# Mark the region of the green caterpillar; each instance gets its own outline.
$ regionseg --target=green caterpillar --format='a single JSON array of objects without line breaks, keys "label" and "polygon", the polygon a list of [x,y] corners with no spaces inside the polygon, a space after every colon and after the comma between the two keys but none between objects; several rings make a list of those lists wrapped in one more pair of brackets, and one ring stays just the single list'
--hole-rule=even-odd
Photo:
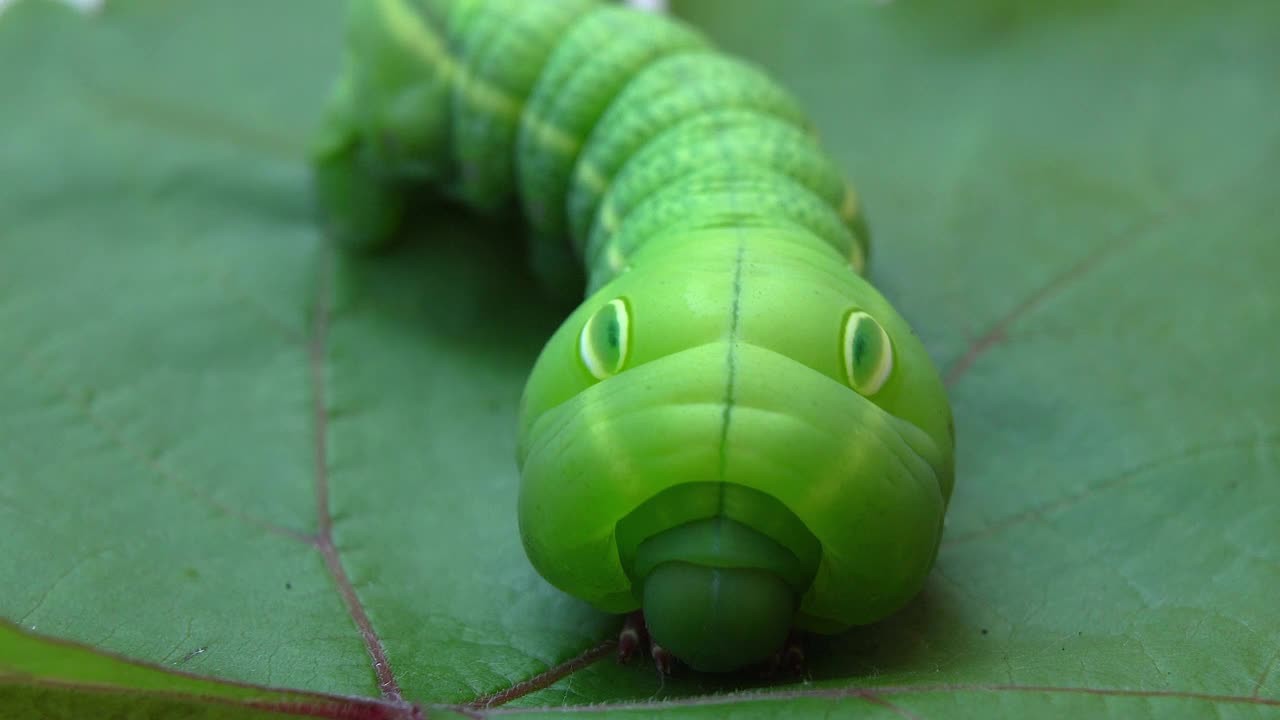
[{"label": "green caterpillar", "polygon": [[641,610],[654,642],[697,670],[726,671],[775,657],[793,629],[831,634],[887,616],[919,591],[936,555],[953,483],[954,430],[943,385],[922,344],[888,302],[863,278],[868,232],[855,196],[792,97],[754,67],[718,52],[700,34],[675,20],[588,0],[353,0],[346,59],[317,148],[316,184],[331,232],[347,246],[372,246],[394,235],[412,187],[432,186],[482,212],[520,206],[532,229],[528,255],[545,285],[587,295],[545,346],[527,383],[519,421],[520,531],[531,564],[553,585],[613,614]]}]

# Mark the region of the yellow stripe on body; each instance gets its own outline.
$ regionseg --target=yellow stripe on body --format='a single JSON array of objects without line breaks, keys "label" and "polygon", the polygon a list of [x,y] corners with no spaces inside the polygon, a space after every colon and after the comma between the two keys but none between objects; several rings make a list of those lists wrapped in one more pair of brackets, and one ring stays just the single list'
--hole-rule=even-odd
[{"label": "yellow stripe on body", "polygon": [[[841,218],[848,226],[852,227],[860,212],[860,205],[858,197],[852,185],[846,182],[844,198],[839,213]],[[855,234],[848,261],[851,267],[860,275],[864,273],[866,264],[866,256],[858,236]]]},{"label": "yellow stripe on body", "polygon": [[[457,91],[472,106],[510,118],[518,118],[530,132],[535,143],[561,157],[571,157],[578,153],[581,144],[561,128],[530,112],[522,114],[521,104],[500,89],[482,79],[448,53],[444,38],[407,5],[406,0],[377,0],[391,35],[404,47],[434,67],[445,80],[453,82]],[[575,180],[598,195],[604,196],[610,184],[594,163],[582,160],[575,171]],[[847,184],[839,215],[846,224],[852,225],[860,210],[858,197],[852,185]],[[606,234],[611,237],[617,232],[620,221],[615,208],[606,196],[597,212]],[[860,274],[865,270],[866,256],[856,237],[847,259],[850,266]],[[625,265],[626,259],[611,242],[608,246],[606,261],[615,274]]]},{"label": "yellow stripe on body", "polygon": [[441,74],[448,77],[456,72],[457,64],[445,49],[443,38],[409,7],[404,0],[378,0],[378,7],[390,33],[401,45],[440,69]]},{"label": "yellow stripe on body", "polygon": [[538,145],[549,149],[560,155],[565,156],[575,155],[581,144],[571,135],[560,128],[531,112],[527,112],[522,120],[523,124],[528,127]]},{"label": "yellow stripe on body", "polygon": [[[403,0],[377,0],[379,8],[392,37],[403,47],[435,68],[445,81],[451,82],[471,106],[509,118],[518,119],[528,128],[537,144],[563,157],[575,156],[580,148],[578,140],[555,125],[532,113],[524,112],[521,103],[500,89],[478,77],[448,52],[444,38]],[[606,185],[598,171],[589,163],[581,169],[593,189],[602,190]]]},{"label": "yellow stripe on body", "polygon": [[846,183],[845,195],[840,210],[840,217],[847,223],[851,224],[858,215],[859,209],[859,203],[857,195],[852,185]]},{"label": "yellow stripe on body", "polygon": [[577,181],[581,183],[594,192],[598,194],[603,194],[604,190],[608,188],[608,181],[595,165],[589,162],[585,162],[580,165],[576,174]]}]

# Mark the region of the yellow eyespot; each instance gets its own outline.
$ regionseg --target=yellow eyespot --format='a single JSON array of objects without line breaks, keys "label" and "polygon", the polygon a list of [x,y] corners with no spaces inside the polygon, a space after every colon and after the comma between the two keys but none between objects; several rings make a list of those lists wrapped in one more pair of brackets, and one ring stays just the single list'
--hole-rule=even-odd
[{"label": "yellow eyespot", "polygon": [[846,319],[843,332],[842,351],[847,380],[852,388],[864,396],[871,396],[880,390],[890,377],[894,365],[893,350],[890,339],[880,324],[866,312],[854,311]]},{"label": "yellow eyespot", "polygon": [[598,309],[584,324],[579,337],[579,355],[587,370],[598,379],[605,379],[620,372],[624,367],[629,354],[630,334],[630,311],[625,301],[620,298],[610,301]]}]

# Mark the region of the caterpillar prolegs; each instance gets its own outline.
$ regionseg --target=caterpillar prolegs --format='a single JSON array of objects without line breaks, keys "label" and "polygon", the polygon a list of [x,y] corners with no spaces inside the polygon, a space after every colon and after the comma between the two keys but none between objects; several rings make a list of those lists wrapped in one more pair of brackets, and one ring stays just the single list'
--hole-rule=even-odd
[{"label": "caterpillar prolegs", "polygon": [[550,583],[610,613],[642,612],[654,641],[694,668],[719,672],[762,661],[778,651],[793,628],[829,634],[885,617],[917,593],[935,558],[953,482],[951,414],[939,375],[905,321],[861,275],[867,254],[867,230],[858,202],[792,96],[754,67],[719,52],[699,33],[669,18],[590,0],[352,0],[344,68],[317,148],[316,184],[332,233],[349,246],[375,245],[394,234],[409,188],[429,185],[482,212],[518,206],[530,224],[530,262],[544,283],[586,296],[544,347],[527,383],[519,417],[520,531],[530,561]]}]

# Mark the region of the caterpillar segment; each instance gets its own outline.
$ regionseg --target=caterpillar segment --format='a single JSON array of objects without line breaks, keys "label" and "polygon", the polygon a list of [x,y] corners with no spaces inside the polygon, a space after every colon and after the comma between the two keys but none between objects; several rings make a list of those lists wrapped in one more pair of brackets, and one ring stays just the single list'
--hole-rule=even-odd
[{"label": "caterpillar segment", "polygon": [[[346,248],[373,248],[394,237],[411,189],[429,186],[481,212],[522,211],[530,227],[527,255],[544,286],[584,298],[545,345],[525,387],[518,424],[519,526],[532,565],[553,585],[609,613],[641,613],[653,644],[697,670],[720,671],[795,660],[794,632],[836,633],[886,617],[919,591],[934,561],[953,484],[951,414],[938,372],[906,322],[862,275],[868,256],[868,230],[858,199],[793,97],[756,67],[716,50],[701,34],[675,20],[589,0],[353,0],[346,60],[315,150],[316,187],[330,233]],[[624,627],[622,645],[633,649],[641,636],[631,622]]]}]

